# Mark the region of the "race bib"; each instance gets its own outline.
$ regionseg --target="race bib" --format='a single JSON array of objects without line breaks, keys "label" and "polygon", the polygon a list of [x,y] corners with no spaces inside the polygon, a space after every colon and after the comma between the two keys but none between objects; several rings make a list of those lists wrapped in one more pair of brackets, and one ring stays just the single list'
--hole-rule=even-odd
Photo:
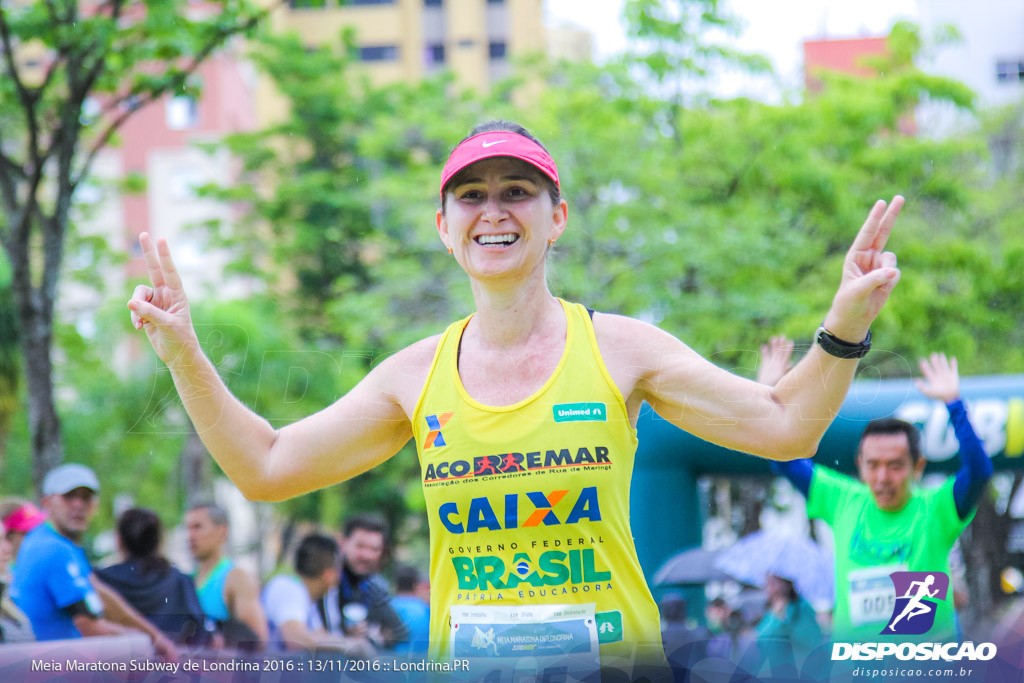
[{"label": "race bib", "polygon": [[521,605],[503,606],[483,605],[452,607],[450,612],[451,660],[469,660],[468,679],[493,681],[519,679],[524,675],[541,676],[555,675],[562,680],[579,680],[599,670],[599,638],[594,603],[577,605]]},{"label": "race bib", "polygon": [[854,570],[848,573],[848,595],[851,624],[856,627],[868,624],[877,623],[883,626],[888,623],[895,606],[895,589],[890,576],[891,572],[907,570],[903,563]]}]

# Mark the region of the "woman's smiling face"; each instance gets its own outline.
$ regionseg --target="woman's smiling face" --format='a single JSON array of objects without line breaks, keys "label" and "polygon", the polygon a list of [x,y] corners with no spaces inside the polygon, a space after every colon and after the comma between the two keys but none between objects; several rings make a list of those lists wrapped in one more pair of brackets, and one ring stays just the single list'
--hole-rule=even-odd
[{"label": "woman's smiling face", "polygon": [[557,239],[564,231],[567,209],[564,201],[553,203],[545,176],[530,164],[510,157],[495,157],[477,162],[466,168],[453,178],[446,189],[443,210],[438,210],[437,223],[442,241],[452,250],[456,259],[471,277],[482,279],[513,277],[524,277],[542,264],[550,240]]}]

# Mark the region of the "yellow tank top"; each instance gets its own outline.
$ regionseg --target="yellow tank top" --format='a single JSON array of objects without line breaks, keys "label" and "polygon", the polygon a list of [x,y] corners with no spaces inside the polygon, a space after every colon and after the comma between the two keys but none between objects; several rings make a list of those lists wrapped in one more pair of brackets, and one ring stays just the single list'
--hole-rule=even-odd
[{"label": "yellow tank top", "polygon": [[[470,318],[451,324],[441,339],[412,420],[429,519],[431,600],[430,627],[431,655],[441,660],[488,652],[503,656],[540,654],[560,640],[583,637],[592,622],[602,663],[632,661],[639,651],[662,659],[659,612],[646,583],[637,557],[629,522],[629,493],[637,440],[622,397],[601,358],[590,316],[583,306],[560,301],[567,317],[566,347],[554,373],[535,394],[510,406],[485,406],[468,395],[457,372],[459,342]],[[546,614],[565,628],[552,630],[535,622]],[[462,646],[459,629],[470,629]],[[524,618],[533,625],[516,624]]]}]

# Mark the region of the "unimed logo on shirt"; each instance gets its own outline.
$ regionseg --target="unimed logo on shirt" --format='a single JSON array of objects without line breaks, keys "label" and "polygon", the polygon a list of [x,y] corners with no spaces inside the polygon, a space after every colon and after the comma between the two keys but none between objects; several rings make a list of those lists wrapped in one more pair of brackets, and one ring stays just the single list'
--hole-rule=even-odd
[{"label": "unimed logo on shirt", "polygon": [[[939,604],[949,597],[949,576],[943,572],[920,572],[898,571],[890,574],[895,590],[896,599],[892,613],[880,635],[891,636],[901,635],[914,636],[925,634],[933,628]],[[953,642],[887,642],[833,643],[832,660],[880,660],[888,656],[894,656],[900,660],[986,661],[995,657],[997,649],[993,643]]]}]

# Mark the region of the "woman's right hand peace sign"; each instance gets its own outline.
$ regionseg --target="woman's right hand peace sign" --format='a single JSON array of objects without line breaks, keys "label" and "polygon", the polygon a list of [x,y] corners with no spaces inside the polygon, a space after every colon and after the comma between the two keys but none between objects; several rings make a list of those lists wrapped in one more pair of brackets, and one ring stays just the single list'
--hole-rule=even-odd
[{"label": "woman's right hand peace sign", "polygon": [[131,322],[136,329],[145,329],[148,338],[158,356],[164,363],[169,364],[181,357],[186,348],[193,345],[199,346],[191,321],[188,302],[166,240],[160,237],[154,244],[150,235],[144,232],[138,237],[152,286],[138,285],[127,305],[131,312]]}]

